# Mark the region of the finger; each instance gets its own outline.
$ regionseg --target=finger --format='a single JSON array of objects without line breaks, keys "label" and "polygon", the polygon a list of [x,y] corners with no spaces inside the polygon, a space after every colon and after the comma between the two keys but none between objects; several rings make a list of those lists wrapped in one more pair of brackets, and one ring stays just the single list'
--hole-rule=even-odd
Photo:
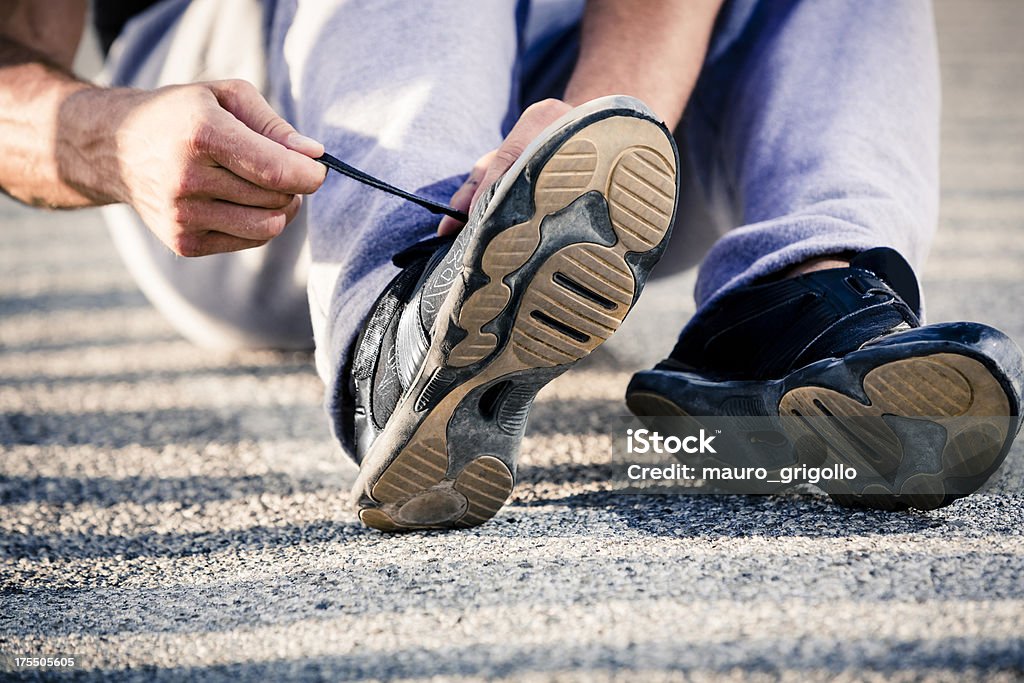
[{"label": "finger", "polygon": [[252,130],[288,148],[315,159],[324,154],[324,147],[320,142],[298,133],[293,126],[277,114],[257,89],[249,82],[237,79],[216,81],[209,84],[221,105]]},{"label": "finger", "polygon": [[267,240],[254,240],[239,238],[228,234],[212,231],[208,231],[201,233],[192,233],[184,235],[177,239],[174,245],[170,245],[173,251],[180,256],[191,258],[221,253],[234,252],[261,246],[267,243]]},{"label": "finger", "polygon": [[326,168],[310,158],[322,155],[324,150],[321,144],[299,135],[289,123],[277,115],[255,87],[242,80],[215,81],[208,84],[225,114],[197,133],[196,146],[218,163],[230,169],[243,178],[263,188],[292,194],[312,192],[319,188],[326,174]]},{"label": "finger", "polygon": [[515,162],[530,143],[552,122],[571,108],[571,106],[559,100],[550,99],[535,103],[526,109],[495,153],[484,177],[476,191],[471,202],[471,210],[488,189],[504,175]]},{"label": "finger", "polygon": [[[485,174],[494,152],[490,152],[477,161],[466,180],[452,196],[449,203],[453,208],[463,212],[468,212],[472,200]],[[450,216],[444,216],[438,227],[438,235],[455,234],[460,230],[464,223]]]},{"label": "finger", "polygon": [[296,214],[301,203],[301,197],[296,195],[287,206],[277,209],[267,209],[235,204],[226,201],[190,199],[179,202],[178,213],[179,224],[187,227],[188,232],[194,233],[207,232],[218,232],[247,240],[266,241],[279,235]]},{"label": "finger", "polygon": [[[559,100],[549,99],[534,104],[527,108],[498,149],[485,155],[478,160],[467,180],[451,198],[450,204],[455,208],[470,214],[480,199],[499,178],[506,173],[530,143],[552,122],[569,110],[571,106]],[[446,216],[438,225],[438,235],[444,235],[457,233],[463,224],[454,218]]]},{"label": "finger", "polygon": [[326,167],[308,157],[288,149],[250,129],[228,112],[223,110],[222,115],[214,114],[213,120],[198,133],[195,145],[198,154],[204,156],[263,189],[290,194],[308,194],[317,190],[322,183],[326,173]]},{"label": "finger", "polygon": [[491,186],[496,183],[519,157],[529,141],[524,142],[525,137],[520,130],[517,138],[511,137],[517,131],[513,130],[494,154],[490,164],[480,184],[475,188],[470,205],[471,211],[475,208],[476,204]]},{"label": "finger", "polygon": [[253,183],[238,176],[229,170],[220,166],[212,167],[197,165],[192,179],[185,181],[185,196],[190,197],[221,200],[245,206],[273,209],[280,209],[289,205],[296,195],[261,188]]}]

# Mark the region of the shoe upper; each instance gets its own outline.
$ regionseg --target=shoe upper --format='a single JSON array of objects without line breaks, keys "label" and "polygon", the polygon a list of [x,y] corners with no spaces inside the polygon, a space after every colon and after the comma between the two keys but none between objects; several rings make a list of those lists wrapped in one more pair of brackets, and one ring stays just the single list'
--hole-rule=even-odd
[{"label": "shoe upper", "polygon": [[852,259],[850,267],[816,271],[793,278],[742,287],[726,294],[698,315],[684,330],[670,357],[658,365],[659,369],[691,371],[717,379],[769,380],[779,378],[794,370],[821,359],[842,356],[888,334],[920,326],[918,284],[909,265],[894,249],[877,248],[861,253]]},{"label": "shoe upper", "polygon": [[448,236],[425,240],[396,255],[393,260],[402,270],[391,282],[374,305],[365,325],[356,342],[350,376],[350,388],[354,406],[353,424],[358,461],[382,430],[405,392],[415,379],[429,348],[433,323],[446,294],[461,271],[462,243]]},{"label": "shoe upper", "polygon": [[402,270],[389,284],[373,306],[363,329],[354,344],[349,382],[343,385],[348,393],[348,400],[341,403],[354,406],[351,416],[342,409],[342,429],[350,429],[356,448],[355,459],[357,464],[383,429],[405,392],[413,383],[430,347],[432,327],[453,283],[462,275],[464,253],[477,225],[492,201],[498,185],[497,181],[480,198],[469,217],[466,226],[456,235],[435,236],[414,244],[394,255],[391,262]]}]

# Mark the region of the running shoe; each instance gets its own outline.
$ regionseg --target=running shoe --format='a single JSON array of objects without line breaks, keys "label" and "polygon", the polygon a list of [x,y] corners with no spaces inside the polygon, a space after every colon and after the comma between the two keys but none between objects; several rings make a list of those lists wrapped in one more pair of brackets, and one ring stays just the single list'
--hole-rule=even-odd
[{"label": "running shoe", "polygon": [[397,258],[402,270],[375,305],[356,346],[352,370],[356,408],[355,421],[360,472],[354,488],[362,522],[382,531],[471,527],[485,522],[496,514],[513,491],[519,449],[531,404],[538,391],[604,342],[621,324],[667,244],[676,209],[678,156],[670,131],[637,99],[617,96],[598,99],[569,112],[539,136],[477,206],[455,242],[429,241]]},{"label": "running shoe", "polygon": [[739,288],[720,298],[688,325],[668,359],[649,370],[635,374],[627,389],[627,404],[633,414],[647,418],[681,416],[775,418],[786,449],[780,460],[777,445],[750,445],[750,452],[736,454],[748,466],[771,451],[774,468],[838,464],[860,473],[853,481],[820,484],[840,504],[887,509],[935,509],[978,490],[1001,465],[1019,429],[1024,359],[1020,348],[1002,332],[980,323],[960,322],[922,326],[918,318],[918,283],[908,263],[893,249],[877,248],[854,257],[849,268],[829,269]]}]

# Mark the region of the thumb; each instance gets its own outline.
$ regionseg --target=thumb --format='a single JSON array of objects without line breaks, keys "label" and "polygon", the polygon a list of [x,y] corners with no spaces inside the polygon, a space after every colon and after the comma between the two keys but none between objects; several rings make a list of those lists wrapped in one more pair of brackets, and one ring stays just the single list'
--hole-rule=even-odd
[{"label": "thumb", "polygon": [[532,104],[525,110],[490,160],[490,164],[472,199],[471,206],[475,207],[476,203],[484,196],[488,189],[504,175],[520,156],[530,143],[550,124],[566,112],[572,109],[571,105],[559,100],[549,99]]},{"label": "thumb", "polygon": [[278,143],[287,148],[313,158],[323,155],[325,149],[321,143],[297,132],[292,125],[278,115],[252,83],[238,79],[212,82],[208,84],[221,106],[250,129]]}]

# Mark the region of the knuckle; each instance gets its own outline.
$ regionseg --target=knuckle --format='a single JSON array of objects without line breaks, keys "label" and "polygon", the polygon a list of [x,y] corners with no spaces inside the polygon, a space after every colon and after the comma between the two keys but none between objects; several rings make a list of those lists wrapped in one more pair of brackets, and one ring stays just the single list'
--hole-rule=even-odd
[{"label": "knuckle", "polygon": [[192,196],[198,194],[202,191],[202,181],[200,177],[200,172],[193,165],[187,165],[177,174],[177,181],[175,184],[174,193],[177,198],[183,198]]},{"label": "knuckle", "polygon": [[553,98],[547,98],[533,103],[524,110],[524,114],[528,112],[532,114],[533,113],[548,111],[553,109],[558,101]]},{"label": "knuckle", "polygon": [[256,88],[248,81],[244,79],[235,78],[231,79],[227,79],[226,82],[233,91],[239,93],[248,93],[255,92]]},{"label": "knuckle", "polygon": [[197,234],[185,232],[180,232],[174,235],[171,246],[173,251],[180,256],[192,258],[204,255],[205,251],[202,236]]},{"label": "knuckle", "polygon": [[266,163],[258,175],[260,185],[266,188],[280,188],[287,177],[282,164],[277,161]]},{"label": "knuckle", "polygon": [[295,194],[278,193],[272,193],[268,199],[268,208],[275,209],[283,209],[289,206],[294,200],[296,196]]},{"label": "knuckle", "polygon": [[524,149],[523,145],[515,141],[506,141],[498,151],[495,156],[495,161],[506,167],[515,162],[521,155]]},{"label": "knuckle", "polygon": [[555,98],[546,98],[535,103],[534,107],[541,111],[550,112],[558,112],[570,108],[568,104],[562,100]]},{"label": "knuckle", "polygon": [[225,79],[216,81],[212,84],[215,90],[223,96],[234,98],[238,97],[246,92],[246,88],[249,84],[243,79]]},{"label": "knuckle", "polygon": [[266,124],[261,132],[262,135],[274,139],[282,138],[294,131],[291,125],[287,123],[284,119],[278,118],[271,118]]},{"label": "knuckle", "polygon": [[188,146],[193,152],[203,153],[211,151],[214,147],[213,143],[217,133],[216,128],[210,120],[204,116],[199,116],[192,124],[188,139]]},{"label": "knuckle", "polygon": [[191,224],[194,219],[195,212],[191,202],[181,199],[174,201],[170,210],[170,217],[174,224],[180,229],[187,229]]},{"label": "knuckle", "polygon": [[209,96],[208,89],[203,84],[197,83],[188,83],[180,85],[170,86],[177,92],[188,97],[193,97],[206,98]]},{"label": "knuckle", "polygon": [[180,86],[173,86],[174,104],[180,107],[182,111],[191,111],[198,112],[198,117],[202,119],[212,107],[217,107],[217,101],[215,95],[209,89],[197,84],[188,84]]},{"label": "knuckle", "polygon": [[259,240],[268,241],[278,236],[283,232],[287,219],[283,210],[264,210],[257,216],[251,218],[251,222],[247,225],[245,237],[246,240]]},{"label": "knuckle", "polygon": [[227,79],[206,83],[207,95],[212,95],[217,104],[231,111],[235,111],[241,108],[255,96],[259,96],[258,91],[253,84],[243,79]]},{"label": "knuckle", "polygon": [[301,209],[304,202],[302,195],[296,195],[292,202],[283,209],[285,220],[285,225],[289,224],[297,216]]}]

